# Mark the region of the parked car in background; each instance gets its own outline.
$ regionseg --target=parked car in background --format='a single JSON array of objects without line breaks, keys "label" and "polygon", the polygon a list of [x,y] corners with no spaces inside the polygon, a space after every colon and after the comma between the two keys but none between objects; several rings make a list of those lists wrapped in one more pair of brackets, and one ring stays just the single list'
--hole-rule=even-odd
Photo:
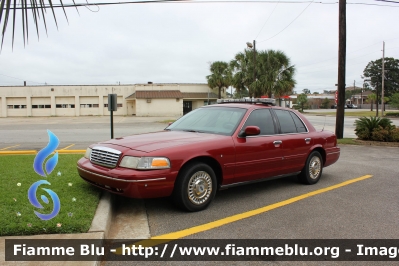
[{"label": "parked car in background", "polygon": [[347,104],[346,107],[352,109],[357,109],[358,107],[356,105],[352,104]]},{"label": "parked car in background", "polygon": [[335,134],[327,131],[316,131],[309,121],[298,111],[274,106],[275,99],[227,99],[219,100],[219,104],[206,106],[193,110],[159,132],[141,134],[118,138],[91,145],[87,150],[85,156],[78,161],[77,166],[78,173],[83,179],[91,184],[118,195],[136,198],[150,198],[171,196],[177,205],[187,211],[199,211],[205,209],[210,204],[218,189],[225,188],[288,176],[296,175],[303,184],[316,184],[321,177],[323,169],[339,160],[340,152]]},{"label": "parked car in background", "polygon": [[[344,107],[344,109],[353,108],[353,109],[357,109],[358,107],[356,105],[350,104],[345,104]],[[337,105],[333,105],[332,104],[331,109],[337,109]]]}]

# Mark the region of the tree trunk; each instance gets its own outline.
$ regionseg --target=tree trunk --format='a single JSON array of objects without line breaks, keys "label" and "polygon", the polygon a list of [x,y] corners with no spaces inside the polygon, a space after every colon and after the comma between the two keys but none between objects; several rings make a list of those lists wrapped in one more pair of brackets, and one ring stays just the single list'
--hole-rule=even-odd
[{"label": "tree trunk", "polygon": [[378,117],[379,113],[378,100],[378,93],[377,95],[376,99],[377,97],[376,104],[376,117]]}]

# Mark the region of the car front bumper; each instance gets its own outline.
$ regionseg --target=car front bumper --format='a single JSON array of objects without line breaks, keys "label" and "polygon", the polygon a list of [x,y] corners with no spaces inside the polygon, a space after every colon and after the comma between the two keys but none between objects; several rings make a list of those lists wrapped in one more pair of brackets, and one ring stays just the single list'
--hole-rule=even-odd
[{"label": "car front bumper", "polygon": [[177,176],[178,172],[174,172],[170,169],[148,170],[139,170],[124,168],[108,168],[98,165],[92,164],[87,158],[81,158],[77,164],[77,170],[82,179],[98,187],[113,193],[133,198],[153,198],[170,196],[173,191],[174,183]]}]

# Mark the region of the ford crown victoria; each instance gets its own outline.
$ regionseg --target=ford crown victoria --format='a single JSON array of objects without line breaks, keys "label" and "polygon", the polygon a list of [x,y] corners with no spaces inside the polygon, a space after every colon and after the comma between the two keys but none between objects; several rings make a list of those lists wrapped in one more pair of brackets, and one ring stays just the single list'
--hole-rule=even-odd
[{"label": "ford crown victoria", "polygon": [[251,99],[249,100],[220,100],[219,104],[201,107],[192,111],[166,127],[163,131],[122,137],[91,145],[87,150],[85,156],[78,161],[77,168],[79,175],[88,182],[103,189],[119,195],[135,198],[171,197],[178,206],[189,211],[203,210],[210,204],[218,189],[283,177],[296,175],[303,184],[316,184],[322,176],[323,168],[335,163],[341,155],[335,135],[327,131],[317,131],[302,114],[294,110],[274,106],[274,99]]}]

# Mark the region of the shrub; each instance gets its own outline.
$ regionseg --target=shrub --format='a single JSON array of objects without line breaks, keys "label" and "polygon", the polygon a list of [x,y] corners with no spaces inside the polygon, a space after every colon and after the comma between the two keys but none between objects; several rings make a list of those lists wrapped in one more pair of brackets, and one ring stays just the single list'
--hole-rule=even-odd
[{"label": "shrub", "polygon": [[398,128],[392,129],[391,132],[391,137],[393,142],[399,142],[399,126]]},{"label": "shrub", "polygon": [[389,131],[390,130],[394,128],[394,127],[391,120],[387,118],[373,117],[368,118],[366,117],[362,117],[355,121],[355,133],[358,137],[359,139],[366,140],[371,140],[373,131],[380,128],[378,127],[380,127]]},{"label": "shrub", "polygon": [[388,117],[399,117],[399,112],[387,112],[385,115]]},{"label": "shrub", "polygon": [[379,126],[378,128],[374,129],[371,136],[371,140],[375,141],[388,142],[392,141],[392,137],[390,133],[391,133],[389,129]]}]

